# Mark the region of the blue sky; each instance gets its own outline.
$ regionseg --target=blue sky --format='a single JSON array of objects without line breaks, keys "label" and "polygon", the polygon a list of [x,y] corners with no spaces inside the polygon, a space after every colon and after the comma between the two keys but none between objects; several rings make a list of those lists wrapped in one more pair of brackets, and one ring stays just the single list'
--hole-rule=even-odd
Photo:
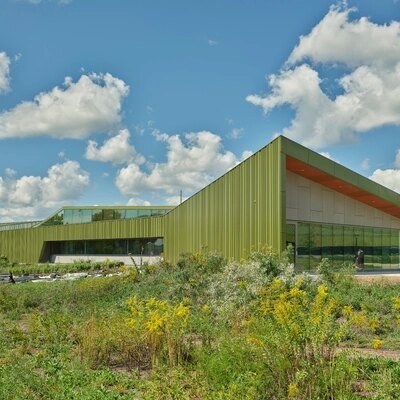
[{"label": "blue sky", "polygon": [[266,144],[277,134],[283,134],[329,156],[335,160],[400,192],[400,23],[400,2],[389,0],[335,2],[319,0],[233,1],[168,1],[0,0],[0,221],[41,219],[63,205],[80,204],[176,204],[181,188],[187,197]]}]

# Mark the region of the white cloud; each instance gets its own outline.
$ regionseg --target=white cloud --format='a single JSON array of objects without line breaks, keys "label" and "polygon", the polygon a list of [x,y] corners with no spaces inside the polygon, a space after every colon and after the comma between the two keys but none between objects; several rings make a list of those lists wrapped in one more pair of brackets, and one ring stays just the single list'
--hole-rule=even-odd
[{"label": "white cloud", "polygon": [[209,38],[208,43],[210,46],[214,46],[218,45],[218,42],[214,40],[210,39]]},{"label": "white cloud", "polygon": [[[180,195],[178,196],[170,196],[165,199],[167,205],[176,206],[180,204],[181,203],[181,199]],[[186,200],[189,197],[182,196],[182,202]]]},{"label": "white cloud", "polygon": [[253,155],[253,152],[249,150],[245,150],[245,152],[244,150],[241,156],[241,160],[237,163],[241,163],[239,162],[243,161],[248,158],[252,155]]},{"label": "white cloud", "polygon": [[319,152],[319,154],[329,159],[333,160],[333,159],[329,152]]},{"label": "white cloud", "polygon": [[5,171],[5,175],[8,177],[12,177],[16,175],[16,171],[14,169],[10,168],[6,168]]},{"label": "white cloud", "polygon": [[361,168],[364,170],[368,170],[370,166],[370,162],[369,158],[365,158],[362,162],[361,164]]},{"label": "white cloud", "polygon": [[116,135],[105,141],[102,146],[99,147],[96,141],[90,140],[87,147],[85,157],[89,160],[105,162],[110,162],[114,164],[120,164],[133,162],[140,165],[145,161],[143,156],[137,153],[134,147],[129,143],[130,135],[129,131],[127,129],[123,129]]},{"label": "white cloud", "polygon": [[55,87],[48,92],[39,93],[33,101],[19,103],[15,108],[0,114],[0,139],[18,137],[41,136],[45,135],[57,138],[73,138],[78,139],[86,137],[94,133],[107,131],[113,128],[121,119],[121,108],[122,102],[129,92],[129,87],[121,80],[114,77],[110,74],[93,74],[89,75],[82,75],[75,84],[70,77],[65,78],[64,88]]},{"label": "white cloud", "polygon": [[400,168],[400,149],[398,150],[397,151],[395,159],[395,163],[394,164],[396,168]]},{"label": "white cloud", "polygon": [[[137,164],[132,163],[119,170],[116,179],[116,184],[121,193],[125,195],[136,195],[146,190],[155,191],[163,191],[169,194],[176,194],[182,189],[186,194],[191,193],[203,187],[235,165],[240,161],[231,151],[224,151],[220,136],[206,131],[186,134],[183,142],[179,135],[170,136],[163,134],[157,136],[158,140],[166,141],[168,149],[166,162],[150,165],[150,170],[147,174]],[[248,156],[248,153],[242,155]]]},{"label": "white cloud", "polygon": [[327,14],[312,30],[308,35],[300,37],[300,41],[290,55],[287,62],[290,66],[306,59],[319,63],[343,63],[352,67],[363,65],[373,65],[392,68],[398,64],[400,57],[400,25],[399,21],[393,21],[389,24],[381,25],[375,24],[364,17],[354,21],[349,21],[349,14],[356,9],[332,6]]},{"label": "white cloud", "polygon": [[373,173],[369,178],[399,193],[400,193],[400,169],[388,169],[384,170],[378,169],[373,172]]},{"label": "white cloud", "polygon": [[228,137],[234,140],[236,140],[243,136],[244,130],[243,128],[233,128],[231,132],[229,133]]},{"label": "white cloud", "polygon": [[[311,33],[301,38],[299,43],[289,57],[285,67],[279,74],[269,76],[268,83],[271,90],[267,96],[252,95],[247,97],[248,102],[263,108],[266,113],[277,107],[287,104],[295,110],[296,114],[289,127],[283,129],[283,134],[312,147],[321,147],[341,142],[355,141],[358,134],[386,125],[400,125],[400,23],[395,22],[385,25],[374,24],[364,17],[350,22],[349,15],[351,10],[332,7],[326,16],[312,29]],[[327,64],[333,67],[337,64],[344,64],[350,69],[336,82],[342,92],[333,99],[324,92],[321,86],[322,81],[316,68],[307,64],[295,65],[308,60],[314,63]]]},{"label": "white cloud", "polygon": [[10,85],[9,87],[10,82],[10,66],[11,62],[10,59],[5,52],[0,52],[0,93],[4,93],[10,90]]},{"label": "white cloud", "polygon": [[4,179],[0,176],[0,216],[4,220],[38,217],[46,208],[53,208],[65,205],[65,202],[74,200],[80,197],[82,193],[89,185],[89,173],[81,169],[80,164],[76,161],[67,161],[61,164],[56,164],[50,167],[46,177],[34,176],[23,176],[17,179],[13,177],[16,174],[10,174]]},{"label": "white cloud", "polygon": [[127,203],[128,206],[150,206],[151,204],[149,201],[145,200],[135,197],[131,198],[130,198]]},{"label": "white cloud", "polygon": [[375,170],[369,178],[399,193],[400,193],[400,148],[396,153],[394,165],[396,167],[392,169],[391,168],[383,170],[379,169]]}]

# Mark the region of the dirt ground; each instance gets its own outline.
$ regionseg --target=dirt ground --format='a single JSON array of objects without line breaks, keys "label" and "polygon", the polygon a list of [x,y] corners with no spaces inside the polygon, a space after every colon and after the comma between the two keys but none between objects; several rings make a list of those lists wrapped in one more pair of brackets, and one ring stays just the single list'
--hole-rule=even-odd
[{"label": "dirt ground", "polygon": [[353,355],[357,357],[359,356],[367,358],[376,357],[380,357],[388,359],[395,361],[400,361],[400,350],[375,349],[371,348],[366,348],[346,347],[340,347],[338,351],[348,351]]},{"label": "dirt ground", "polygon": [[355,278],[359,281],[363,283],[374,283],[378,282],[387,283],[400,283],[400,274],[384,274],[380,275],[355,275]]}]

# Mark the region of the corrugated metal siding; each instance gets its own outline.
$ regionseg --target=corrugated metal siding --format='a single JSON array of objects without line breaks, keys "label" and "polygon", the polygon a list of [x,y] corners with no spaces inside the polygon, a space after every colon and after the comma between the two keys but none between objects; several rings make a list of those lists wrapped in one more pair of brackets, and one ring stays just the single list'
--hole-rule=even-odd
[{"label": "corrugated metal siding", "polygon": [[38,262],[43,248],[44,241],[70,240],[93,239],[128,238],[157,237],[164,237],[164,217],[151,217],[149,218],[144,218],[120,220],[66,225],[41,227],[0,232],[0,254],[6,255],[8,259],[14,262]]},{"label": "corrugated metal siding", "polygon": [[165,257],[174,262],[182,252],[200,251],[204,246],[210,250],[216,250],[231,258],[237,259],[248,256],[252,250],[256,250],[268,245],[280,252],[283,248],[283,238],[282,231],[285,219],[284,186],[285,173],[284,157],[281,156],[281,140],[278,138],[267,146],[177,207],[165,216],[165,226],[164,249]]}]

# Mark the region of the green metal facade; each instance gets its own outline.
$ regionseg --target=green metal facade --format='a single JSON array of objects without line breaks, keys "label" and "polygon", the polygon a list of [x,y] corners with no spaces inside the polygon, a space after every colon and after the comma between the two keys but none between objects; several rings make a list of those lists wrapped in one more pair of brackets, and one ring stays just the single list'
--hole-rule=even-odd
[{"label": "green metal facade", "polygon": [[164,232],[164,221],[163,217],[150,217],[146,218],[119,220],[55,226],[48,226],[14,230],[0,232],[0,254],[6,255],[8,259],[14,262],[32,263],[39,261],[46,241],[95,239],[126,238],[162,237]]},{"label": "green metal facade", "polygon": [[205,248],[219,251],[227,257],[237,259],[248,256],[251,251],[270,246],[280,253],[284,248],[286,239],[286,155],[290,156],[363,189],[400,207],[400,195],[363,177],[356,173],[284,137],[279,137],[209,185],[163,216],[133,219],[126,219],[53,226],[39,226],[31,228],[0,231],[0,252],[14,262],[39,262],[46,241],[160,237],[164,237],[164,258],[175,263],[181,253],[199,251]]},{"label": "green metal facade", "polygon": [[283,241],[284,201],[284,159],[281,155],[281,139],[277,139],[187,200],[166,215],[164,243],[165,257],[169,260],[174,262],[182,252],[194,252],[205,248],[219,251],[227,257],[238,259],[248,256],[251,251],[270,245],[278,251],[282,251]]}]

